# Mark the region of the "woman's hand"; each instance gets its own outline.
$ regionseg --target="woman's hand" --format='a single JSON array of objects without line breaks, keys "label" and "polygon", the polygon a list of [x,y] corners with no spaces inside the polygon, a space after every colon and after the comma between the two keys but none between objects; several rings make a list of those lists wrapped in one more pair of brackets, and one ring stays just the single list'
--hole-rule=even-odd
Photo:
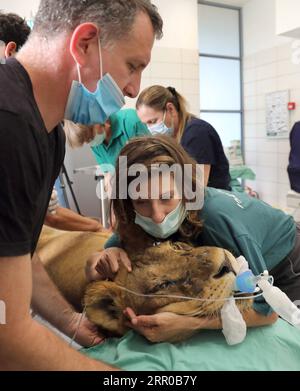
[{"label": "woman's hand", "polygon": [[102,252],[93,254],[88,260],[85,269],[86,277],[89,282],[109,279],[113,280],[116,274],[119,270],[120,263],[124,263],[123,264],[130,273],[132,271],[131,264],[126,252],[120,248],[115,247],[104,250]]},{"label": "woman's hand", "polygon": [[95,324],[91,323],[86,317],[79,313],[75,313],[72,318],[69,328],[68,336],[71,338],[76,334],[75,338],[75,342],[82,346],[87,348],[95,346],[100,344],[104,342],[105,340],[104,336],[99,333],[98,328]]},{"label": "woman's hand", "polygon": [[[124,315],[129,319],[127,326],[133,329],[145,337],[151,342],[176,342],[180,339],[185,339],[193,335],[198,330],[217,330],[222,329],[222,322],[220,316],[212,317],[201,317],[201,318],[178,315],[171,313],[162,313],[151,316],[137,316],[132,309],[128,308],[124,311]],[[268,316],[265,316],[256,312],[255,310],[251,309],[242,314],[248,327],[255,327],[269,325],[275,323],[278,319],[278,315],[274,313]]]},{"label": "woman's hand", "polygon": [[131,308],[127,308],[124,313],[130,321],[127,325],[142,335],[151,342],[155,343],[160,342],[175,342],[181,339],[190,337],[198,330],[204,328],[210,328],[211,324],[211,319],[205,318],[200,318],[178,315],[171,313],[163,313],[150,316],[137,316]]}]

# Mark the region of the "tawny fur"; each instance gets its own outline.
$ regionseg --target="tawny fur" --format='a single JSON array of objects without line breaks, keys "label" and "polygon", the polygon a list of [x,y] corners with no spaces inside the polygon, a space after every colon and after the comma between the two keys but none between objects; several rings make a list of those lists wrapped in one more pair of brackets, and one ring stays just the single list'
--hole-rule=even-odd
[{"label": "tawny fur", "polygon": [[[110,335],[122,336],[128,331],[125,318],[122,311],[130,306],[138,315],[146,315],[165,312],[170,312],[181,315],[214,317],[218,316],[225,301],[199,301],[174,298],[150,297],[139,297],[120,288],[125,287],[131,291],[142,294],[146,294],[181,296],[205,299],[221,299],[228,298],[232,293],[235,276],[238,266],[234,257],[228,251],[213,247],[192,247],[184,243],[176,242],[165,242],[157,246],[149,247],[142,254],[129,253],[133,266],[133,271],[129,274],[123,266],[113,282],[98,282],[90,284],[87,288],[84,300],[88,316],[92,321],[100,326],[102,330]],[[168,342],[178,342],[192,335],[192,333],[179,335]],[[246,312],[250,307],[249,301],[241,301],[239,305],[241,310]],[[223,270],[224,274],[218,274]]]},{"label": "tawny fur", "polygon": [[78,311],[82,311],[82,300],[87,285],[87,281],[85,275],[85,267],[87,259],[94,253],[102,251],[105,243],[108,239],[110,235],[105,233],[79,232],[69,232],[57,230],[44,225],[38,245],[37,252],[48,273],[63,295]]},{"label": "tawny fur", "polygon": [[[123,287],[140,294],[172,295],[194,297],[205,299],[222,299],[231,296],[236,272],[238,268],[235,258],[228,251],[213,247],[194,247],[178,242],[164,242],[156,246],[151,246],[142,251],[129,250],[129,256],[132,262],[133,270],[130,274],[122,265],[114,281],[104,281],[87,284],[84,275],[84,269],[87,258],[94,252],[101,250],[107,237],[101,234],[60,233],[45,229],[42,236],[48,245],[41,243],[39,249],[39,254],[53,280],[67,299],[78,309],[82,309],[83,302],[86,309],[88,318],[97,325],[105,333],[110,336],[123,336],[128,330],[123,312],[129,306],[139,315],[146,315],[164,312],[170,312],[190,316],[207,316],[212,317],[219,316],[224,301],[209,302],[157,297],[153,298],[136,296],[121,289]],[[238,303],[241,310],[246,312],[251,306],[251,300]],[[169,342],[175,342],[188,338],[192,333],[178,335]]]}]

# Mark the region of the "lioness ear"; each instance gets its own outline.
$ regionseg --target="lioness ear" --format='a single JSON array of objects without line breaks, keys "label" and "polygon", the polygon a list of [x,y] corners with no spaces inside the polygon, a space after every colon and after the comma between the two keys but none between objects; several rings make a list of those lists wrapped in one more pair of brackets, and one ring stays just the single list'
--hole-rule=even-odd
[{"label": "lioness ear", "polygon": [[171,249],[178,250],[190,251],[194,248],[193,247],[186,243],[182,242],[170,242],[170,246],[173,248]]},{"label": "lioness ear", "polygon": [[109,335],[113,335],[122,336],[127,330],[124,324],[123,308],[124,308],[122,292],[114,282],[103,281],[90,284],[86,290],[83,303],[86,309],[86,313],[89,320],[98,326]]}]

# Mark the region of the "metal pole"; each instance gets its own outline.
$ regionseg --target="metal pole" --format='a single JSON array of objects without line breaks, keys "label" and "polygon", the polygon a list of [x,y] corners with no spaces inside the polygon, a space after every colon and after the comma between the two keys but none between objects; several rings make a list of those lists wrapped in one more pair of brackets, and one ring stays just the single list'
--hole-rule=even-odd
[{"label": "metal pole", "polygon": [[72,183],[67,172],[65,165],[63,163],[62,172],[65,176],[67,183],[73,199],[77,212],[81,215],[81,213],[78,202],[77,201],[73,188],[72,189],[73,181]]},{"label": "metal pole", "polygon": [[100,188],[100,193],[101,211],[101,221],[104,228],[107,229],[109,228],[108,213],[106,206],[106,199],[104,195],[105,195],[105,178],[102,174],[101,176],[98,176],[97,179],[99,180]]},{"label": "metal pole", "polygon": [[64,197],[65,205],[67,209],[70,209],[70,205],[68,199],[67,193],[66,191],[66,187],[64,181],[62,170],[61,171],[61,172],[59,176],[60,182],[60,187],[63,192]]}]

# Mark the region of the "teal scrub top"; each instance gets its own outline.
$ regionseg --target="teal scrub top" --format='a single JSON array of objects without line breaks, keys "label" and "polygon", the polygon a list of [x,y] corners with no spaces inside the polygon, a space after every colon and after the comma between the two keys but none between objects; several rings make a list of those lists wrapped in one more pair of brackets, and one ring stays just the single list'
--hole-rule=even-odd
[{"label": "teal scrub top", "polygon": [[[226,248],[230,251],[237,257],[243,255],[249,263],[249,267],[256,276],[266,270],[270,271],[276,266],[283,261],[294,248],[296,241],[296,224],[293,218],[261,201],[250,197],[247,194],[238,192],[229,192],[211,188],[206,188],[204,207],[199,215],[202,220],[204,225],[201,237],[201,244]],[[253,307],[258,312],[265,315],[271,314],[272,310],[262,297],[255,299]]]},{"label": "teal scrub top", "polygon": [[202,236],[202,240],[205,245],[211,245],[223,247],[229,250],[237,257],[243,255],[247,260],[253,273],[257,275],[266,270],[270,271],[282,261],[293,250],[296,240],[296,225],[294,219],[280,210],[276,209],[261,201],[250,197],[247,194],[233,191],[231,192],[211,188],[207,188],[205,192],[205,199],[204,206],[200,213],[200,217],[204,224]]},{"label": "teal scrub top", "polygon": [[112,132],[112,136],[108,145],[105,143],[91,148],[97,162],[101,167],[104,172],[109,172],[111,167],[116,165],[117,159],[122,149],[130,139],[143,136],[149,136],[151,135],[146,125],[143,124],[139,119],[135,110],[131,109],[126,109],[110,116]]},{"label": "teal scrub top", "polygon": [[[293,250],[296,240],[296,224],[293,218],[259,200],[249,197],[246,193],[232,192],[211,188],[207,188],[205,192],[205,199],[204,206],[200,213],[200,217],[203,222],[203,230],[198,245],[215,246],[227,249],[233,253],[236,257],[243,255],[249,263],[249,267],[256,276],[266,270],[270,271],[286,258],[289,253]],[[256,298],[254,305],[254,309],[258,312],[267,315],[272,312],[270,308],[262,298]],[[113,235],[104,247],[120,247],[120,243],[117,235]]]},{"label": "teal scrub top", "polygon": [[[200,213],[200,218],[203,222],[203,228],[199,245],[215,246],[227,249],[233,253],[236,257],[243,255],[247,260],[253,273],[257,275],[261,273],[265,270],[269,271],[275,268],[293,250],[296,240],[296,224],[293,218],[280,210],[276,209],[261,201],[250,197],[246,193],[233,192],[211,188],[206,188],[205,193],[205,200],[203,208]],[[118,236],[114,234],[104,247],[113,247],[112,244],[118,244]]]}]

